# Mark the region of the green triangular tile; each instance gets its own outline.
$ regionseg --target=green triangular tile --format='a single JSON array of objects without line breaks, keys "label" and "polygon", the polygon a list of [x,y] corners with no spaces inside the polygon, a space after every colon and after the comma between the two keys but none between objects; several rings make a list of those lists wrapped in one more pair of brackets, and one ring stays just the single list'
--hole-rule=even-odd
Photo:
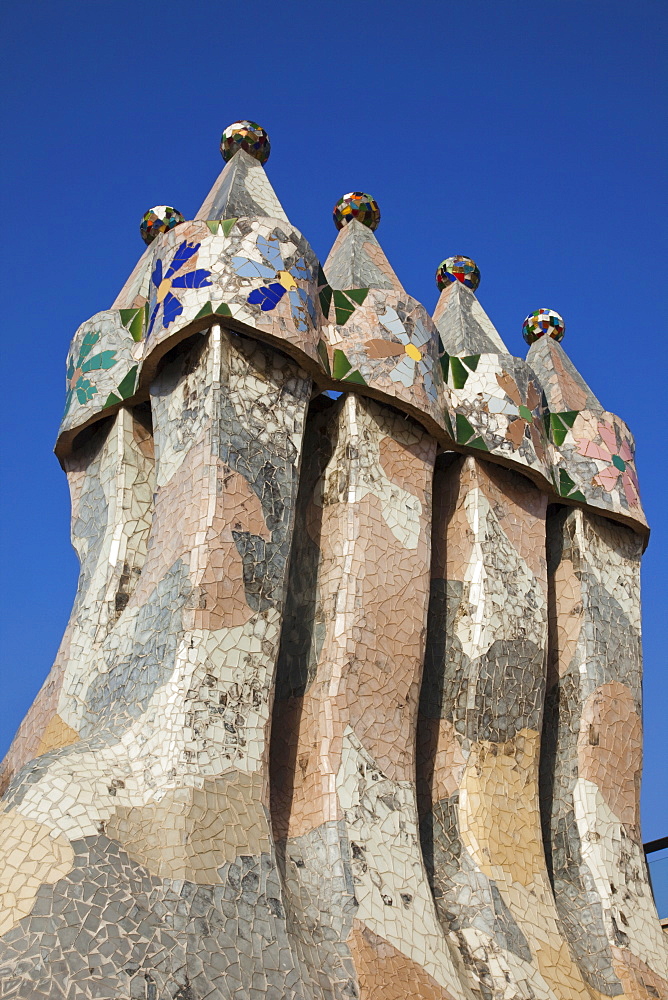
[{"label": "green triangular tile", "polygon": [[219,229],[220,223],[218,220],[211,220],[206,222],[208,228],[213,235],[217,234]]},{"label": "green triangular tile", "polygon": [[558,414],[550,414],[550,428],[554,442],[558,446],[562,445],[567,433],[567,429],[561,421]]},{"label": "green triangular tile", "polygon": [[226,303],[222,303],[214,309],[215,314],[224,316],[231,317],[232,315],[230,308]]},{"label": "green triangular tile", "polygon": [[237,217],[227,219],[223,220],[220,224],[224,234],[227,237],[237,221]]},{"label": "green triangular tile", "polygon": [[347,373],[351,371],[352,366],[346,357],[345,353],[339,349],[335,349],[334,351],[332,375],[336,379],[342,379]]},{"label": "green triangular tile", "polygon": [[565,411],[558,414],[558,415],[563,422],[569,427],[572,428],[577,417],[580,411]]},{"label": "green triangular tile", "polygon": [[560,471],[559,491],[560,495],[567,496],[576,485],[568,473],[564,468],[560,468],[559,473]]},{"label": "green triangular tile", "polygon": [[348,297],[360,305],[364,302],[368,294],[369,290],[368,288],[361,288],[359,289],[347,289],[345,293]]},{"label": "green triangular tile", "polygon": [[122,401],[121,398],[112,392],[109,395],[102,408],[106,408]]},{"label": "green triangular tile", "polygon": [[476,370],[479,363],[480,358],[480,354],[474,354],[476,355],[467,356],[462,358],[463,363],[472,371]]},{"label": "green triangular tile", "polygon": [[139,342],[142,338],[144,323],[144,309],[141,307],[132,309],[121,309],[119,312],[122,324],[126,327],[135,341]]},{"label": "green triangular tile", "polygon": [[127,328],[138,312],[138,308],[132,308],[128,309],[120,309],[119,314],[121,319],[121,323]]},{"label": "green triangular tile", "polygon": [[449,376],[449,368],[450,356],[447,352],[443,352],[439,355],[439,359],[442,373],[444,379],[447,383]]},{"label": "green triangular tile", "polygon": [[127,399],[134,393],[137,373],[137,366],[135,365],[128,371],[117,387],[117,392],[121,397],[123,399]]},{"label": "green triangular tile", "polygon": [[456,439],[459,443],[466,444],[475,434],[475,430],[465,416],[457,412],[456,417]]},{"label": "green triangular tile", "polygon": [[332,291],[331,286],[327,285],[319,291],[319,298],[322,312],[324,317],[328,319],[332,297]]},{"label": "green triangular tile", "polygon": [[145,322],[145,313],[144,309],[139,309],[136,316],[129,327],[129,331],[136,342],[141,341],[143,334]]},{"label": "green triangular tile", "polygon": [[469,376],[469,372],[464,366],[459,358],[455,357],[450,357],[450,363],[453,386],[457,389],[461,389],[464,387]]},{"label": "green triangular tile", "polygon": [[213,313],[213,309],[210,301],[205,304],[194,318],[194,319],[198,319],[202,317],[212,315]]},{"label": "green triangular tile", "polygon": [[339,307],[335,307],[335,315],[336,323],[341,326],[345,325],[345,324],[350,317],[354,311],[353,309],[345,310]]},{"label": "green triangular tile", "polygon": [[467,443],[470,447],[474,447],[484,451],[489,451],[489,449],[484,441],[482,437],[477,437]]},{"label": "green triangular tile", "polygon": [[341,290],[334,290],[333,295],[335,307],[336,323],[343,326],[354,310],[354,307]]},{"label": "green triangular tile", "polygon": [[351,382],[366,385],[366,381],[363,377],[359,372],[360,371],[354,370],[350,375],[346,376],[343,380],[347,382]]}]

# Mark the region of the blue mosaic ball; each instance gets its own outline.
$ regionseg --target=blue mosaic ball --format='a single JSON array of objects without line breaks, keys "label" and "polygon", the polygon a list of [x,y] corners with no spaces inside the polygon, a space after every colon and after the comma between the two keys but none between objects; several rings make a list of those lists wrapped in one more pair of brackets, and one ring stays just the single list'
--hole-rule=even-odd
[{"label": "blue mosaic ball", "polygon": [[460,255],[456,255],[445,259],[438,267],[436,273],[437,286],[441,291],[457,280],[474,292],[480,284],[480,272],[475,262],[470,258]]},{"label": "blue mosaic ball", "polygon": [[143,216],[140,225],[140,234],[144,242],[148,245],[160,234],[167,232],[186,221],[183,215],[177,210],[170,206],[163,205],[151,207]]},{"label": "blue mosaic ball", "polygon": [[565,331],[565,324],[563,319],[556,311],[546,308],[541,308],[531,313],[525,318],[522,329],[523,337],[527,344],[531,345],[545,335],[550,336],[558,342],[563,339]]},{"label": "blue mosaic ball", "polygon": [[228,162],[240,148],[256,159],[262,164],[266,162],[270,154],[270,142],[267,132],[257,123],[248,120],[244,120],[233,123],[224,130],[221,137],[220,150],[224,160]]}]

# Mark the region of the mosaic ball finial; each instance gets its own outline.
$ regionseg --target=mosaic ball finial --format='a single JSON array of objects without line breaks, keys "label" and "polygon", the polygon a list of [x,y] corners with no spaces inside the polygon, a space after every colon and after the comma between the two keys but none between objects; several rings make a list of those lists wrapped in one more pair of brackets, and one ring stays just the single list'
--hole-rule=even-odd
[{"label": "mosaic ball finial", "polygon": [[337,229],[342,229],[344,225],[355,219],[365,225],[373,231],[378,227],[380,220],[380,210],[377,202],[370,195],[363,192],[348,192],[335,205],[333,211],[333,219]]},{"label": "mosaic ball finial", "polygon": [[559,342],[563,339],[565,331],[565,324],[563,319],[556,311],[546,308],[541,308],[528,315],[524,321],[522,329],[523,338],[530,346],[543,336],[547,335]]},{"label": "mosaic ball finial", "polygon": [[476,264],[471,258],[460,255],[456,255],[447,258],[437,267],[436,276],[437,286],[441,291],[457,280],[474,292],[480,284],[480,271]]},{"label": "mosaic ball finial", "polygon": [[143,240],[148,245],[161,233],[165,233],[186,221],[183,215],[172,206],[160,205],[149,209],[143,216],[140,225],[140,233]]},{"label": "mosaic ball finial", "polygon": [[270,141],[267,133],[258,123],[248,120],[244,120],[233,123],[224,130],[221,137],[220,150],[224,160],[228,162],[240,148],[263,164],[268,160],[270,153]]}]

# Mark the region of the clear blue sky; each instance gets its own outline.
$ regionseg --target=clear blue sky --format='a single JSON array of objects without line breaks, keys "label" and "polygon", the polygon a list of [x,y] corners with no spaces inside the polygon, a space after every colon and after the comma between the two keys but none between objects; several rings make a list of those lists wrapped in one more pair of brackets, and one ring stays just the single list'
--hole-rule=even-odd
[{"label": "clear blue sky", "polygon": [[335,233],[330,217],[334,200],[350,189],[369,190],[380,202],[383,219],[377,234],[407,290],[432,309],[438,296],[432,273],[442,258],[456,252],[473,256],[483,273],[478,296],[513,353],[524,356],[521,325],[526,312],[545,305],[559,310],[568,324],[564,346],[605,407],[622,415],[636,434],[641,487],[653,534],[644,563],[645,744],[643,834],[646,841],[668,834],[668,800],[664,779],[668,680],[665,666],[668,521],[661,489],[666,487],[660,413],[666,394],[666,246],[661,241],[666,102],[665,54],[668,5],[650,0],[479,0],[475,2],[268,2],[115,0],[3,4],[2,222],[3,393],[2,512],[3,545],[1,746],[3,752],[52,663],[75,593],[78,566],[69,542],[69,500],[65,477],[51,451],[63,406],[65,357],[71,336],[82,321],[110,305],[143,249],[137,228],[150,205],[169,203],[191,218],[221,167],[218,145],[221,129],[241,117],[258,120],[273,140],[268,174],[289,216],[324,260]]}]

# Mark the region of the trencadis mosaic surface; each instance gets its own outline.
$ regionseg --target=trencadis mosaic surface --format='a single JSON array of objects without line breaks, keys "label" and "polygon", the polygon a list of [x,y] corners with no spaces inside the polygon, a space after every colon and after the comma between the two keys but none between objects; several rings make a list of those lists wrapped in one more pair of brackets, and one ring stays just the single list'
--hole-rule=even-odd
[{"label": "trencadis mosaic surface", "polygon": [[651,1000],[668,995],[668,956],[647,880],[638,817],[642,741],[639,567],[647,536],[631,432],[619,417],[604,410],[561,346],[563,319],[543,308],[526,319],[527,359],[512,356],[474,294],[481,275],[472,258],[448,257],[438,269],[440,296],[433,316],[405,291],[374,234],[381,212],[369,195],[352,191],[334,209],[338,234],[324,265],[289,220],[264,172],[270,140],[258,123],[242,120],[222,132],[224,168],[193,220],[158,205],[141,222],[146,249],[113,304],[80,325],[67,355],[65,408],[56,449],[71,486],[73,541],[81,563],[78,593],[56,661],[3,762],[3,811],[0,815],[0,998],[206,1000],[512,1000]]}]

